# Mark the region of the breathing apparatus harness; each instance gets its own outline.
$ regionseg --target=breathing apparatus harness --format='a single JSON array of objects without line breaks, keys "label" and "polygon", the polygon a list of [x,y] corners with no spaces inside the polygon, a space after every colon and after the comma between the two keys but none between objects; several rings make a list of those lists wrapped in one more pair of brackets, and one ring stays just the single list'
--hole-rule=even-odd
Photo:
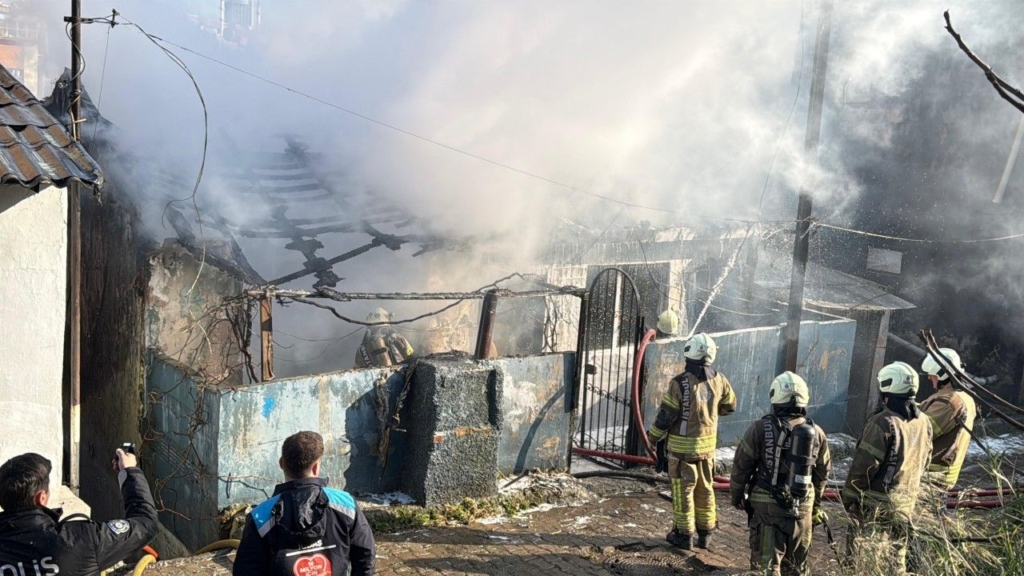
[{"label": "breathing apparatus harness", "polygon": [[[758,470],[756,485],[765,490],[789,516],[799,517],[799,504],[808,497],[812,490],[812,470],[820,448],[820,442],[812,420],[805,418],[804,422],[794,426],[791,421],[799,414],[783,414],[790,417],[784,419],[775,413],[765,416],[762,421],[764,428],[764,466]],[[782,470],[782,462],[786,462],[786,469]]]}]

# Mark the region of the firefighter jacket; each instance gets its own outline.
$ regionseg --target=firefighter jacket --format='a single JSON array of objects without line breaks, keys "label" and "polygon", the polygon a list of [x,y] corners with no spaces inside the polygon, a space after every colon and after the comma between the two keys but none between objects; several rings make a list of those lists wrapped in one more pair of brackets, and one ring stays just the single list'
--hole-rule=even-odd
[{"label": "firefighter jacket", "polygon": [[923,414],[912,418],[886,407],[869,418],[865,425],[858,443],[841,497],[847,511],[863,520],[871,513],[895,513],[908,518],[911,514],[920,489],[921,479],[930,458],[932,446],[932,434],[930,422]]},{"label": "firefighter jacket", "polygon": [[[733,502],[742,502],[745,494],[749,493],[749,501],[780,506],[771,494],[771,477],[775,467],[777,441],[780,437],[780,431],[769,414],[748,428],[737,448],[733,463],[730,481],[730,491]],[[831,455],[825,432],[815,423],[814,428],[817,435],[816,451],[811,475],[812,493],[798,503],[801,516],[811,513],[815,504],[821,501],[831,469]],[[788,441],[780,453],[777,482],[784,484],[789,472],[789,466],[785,458],[788,448]],[[776,414],[780,419],[787,420],[791,426],[799,426],[807,421],[805,416],[797,414]]]},{"label": "firefighter jacket", "polygon": [[364,516],[351,495],[344,491],[328,487],[325,479],[313,477],[291,481],[276,486],[272,497],[255,508],[248,516],[231,573],[240,576],[286,576],[301,575],[346,576],[351,566],[351,576],[370,576],[374,574],[375,544],[372,532]]},{"label": "firefighter jacket", "polygon": [[933,443],[929,472],[941,474],[948,488],[956,485],[970,442],[970,432],[973,428],[977,412],[974,400],[965,392],[956,390],[950,385],[945,385],[923,402],[921,409],[931,424]]},{"label": "firefighter jacket", "polygon": [[718,416],[732,414],[736,410],[737,398],[727,378],[709,367],[703,367],[704,380],[689,370],[673,378],[663,398],[654,424],[649,435],[652,442],[658,442],[667,435],[667,450],[673,453],[684,455],[686,460],[699,460],[713,457],[717,444]]},{"label": "firefighter jacket", "polygon": [[362,342],[355,354],[355,368],[382,367],[400,364],[410,357],[414,352],[413,348],[406,338],[394,331],[371,328],[365,334]]},{"label": "firefighter jacket", "polygon": [[99,574],[140,549],[155,536],[158,528],[157,514],[147,481],[140,469],[132,467],[119,474],[122,496],[126,513],[125,518],[106,522],[68,520],[59,522],[61,511],[38,507],[0,513],[0,575],[52,576],[57,575],[91,576]]}]

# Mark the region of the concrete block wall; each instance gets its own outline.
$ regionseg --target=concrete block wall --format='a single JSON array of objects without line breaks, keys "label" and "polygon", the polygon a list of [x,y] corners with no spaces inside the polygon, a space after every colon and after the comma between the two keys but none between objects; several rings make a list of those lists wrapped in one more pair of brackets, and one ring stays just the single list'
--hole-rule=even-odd
[{"label": "concrete block wall", "polygon": [[319,431],[325,438],[324,473],[333,485],[357,494],[404,490],[424,502],[434,504],[494,493],[497,472],[512,473],[528,469],[566,470],[570,408],[566,396],[573,370],[573,353],[477,362],[463,358],[433,359],[421,361],[401,415],[401,429],[392,433],[387,467],[382,471],[377,450],[381,425],[376,413],[378,389],[386,393],[392,411],[405,382],[405,373],[385,368],[336,372],[239,387],[200,387],[185,367],[163,356],[151,355],[147,394],[153,400],[147,419],[149,434],[147,470],[151,470],[163,521],[189,548],[197,548],[216,538],[217,512],[231,505],[257,503],[267,498],[283,479],[278,464],[281,442],[289,435],[302,429]]},{"label": "concrete block wall", "polygon": [[457,502],[466,497],[486,497],[496,494],[498,436],[501,425],[500,408],[504,382],[504,372],[467,359],[446,359],[421,362],[417,368],[414,387],[409,395],[410,423],[402,486],[403,490],[421,504],[430,506]]}]

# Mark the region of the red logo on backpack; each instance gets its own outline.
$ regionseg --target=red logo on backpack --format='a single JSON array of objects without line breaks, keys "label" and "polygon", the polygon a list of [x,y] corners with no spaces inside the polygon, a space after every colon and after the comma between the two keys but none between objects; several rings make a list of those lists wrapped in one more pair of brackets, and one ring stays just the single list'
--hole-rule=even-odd
[{"label": "red logo on backpack", "polygon": [[331,576],[332,572],[332,568],[330,560],[323,554],[318,553],[310,556],[305,556],[297,559],[294,565],[293,572],[294,576]]}]

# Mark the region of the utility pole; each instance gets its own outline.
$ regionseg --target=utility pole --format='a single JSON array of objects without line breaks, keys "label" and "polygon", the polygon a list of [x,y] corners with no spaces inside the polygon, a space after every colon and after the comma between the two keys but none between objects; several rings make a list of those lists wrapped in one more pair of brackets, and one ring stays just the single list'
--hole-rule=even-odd
[{"label": "utility pole", "polygon": [[[69,344],[68,348],[69,386],[69,430],[70,442],[68,463],[69,467],[68,475],[71,488],[77,495],[80,487],[81,401],[81,271],[81,209],[79,183],[71,181],[68,187],[68,299]],[[81,50],[81,0],[71,0],[71,10],[70,25],[72,49],[71,55],[70,128],[72,141],[80,141],[82,87],[81,82],[82,67]]]},{"label": "utility pole", "polygon": [[[788,309],[788,316],[785,334],[786,342],[785,369],[796,372],[797,365],[800,325],[803,306],[804,283],[809,252],[809,237],[812,202],[810,191],[806,186],[800,191],[799,198],[793,256],[793,264]],[[822,10],[817,30],[807,125],[806,129],[804,153],[809,160],[816,159],[820,132],[824,90],[829,48],[832,8],[832,0],[822,0]]]}]

